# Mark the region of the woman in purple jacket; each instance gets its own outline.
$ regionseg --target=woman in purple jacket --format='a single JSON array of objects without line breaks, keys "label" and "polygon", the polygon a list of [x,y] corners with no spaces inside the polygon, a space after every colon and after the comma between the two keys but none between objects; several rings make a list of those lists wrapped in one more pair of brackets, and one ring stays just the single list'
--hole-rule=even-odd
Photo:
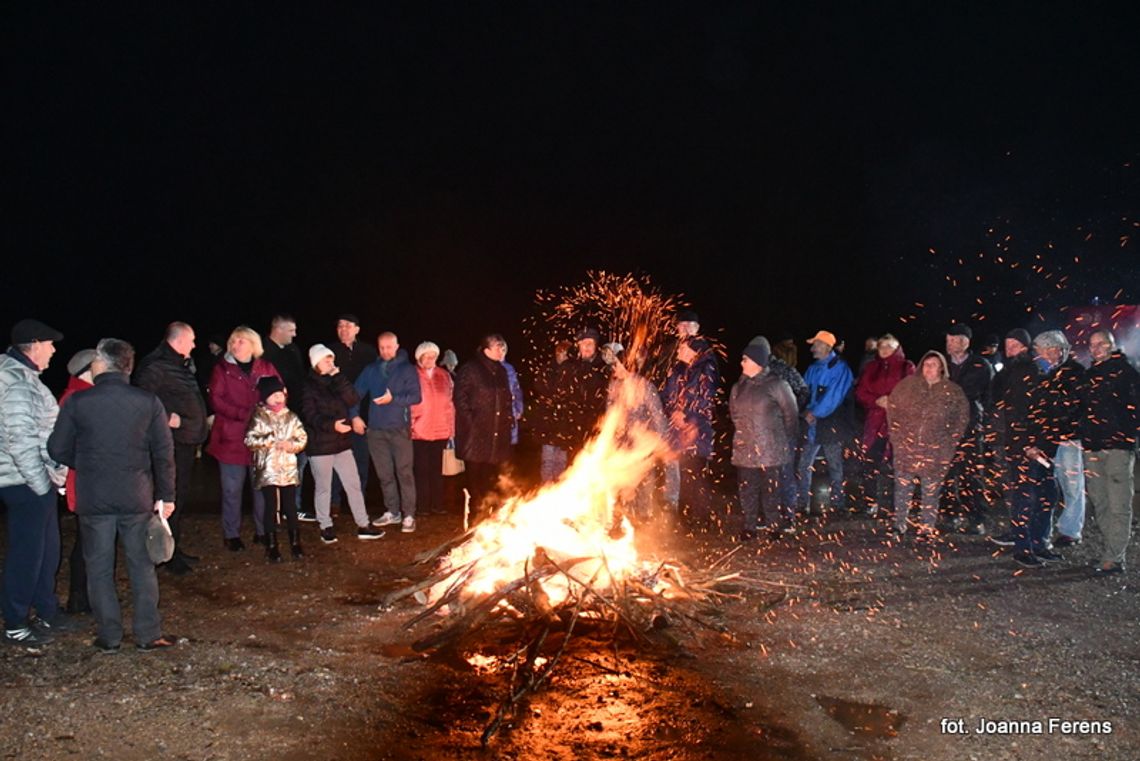
[{"label": "woman in purple jacket", "polygon": [[222,523],[225,545],[231,552],[245,549],[240,537],[242,492],[248,472],[253,500],[253,514],[255,526],[255,542],[264,543],[265,529],[263,522],[263,495],[254,487],[251,453],[244,443],[245,433],[259,400],[257,384],[262,377],[280,377],[276,368],[269,362],[261,358],[263,351],[260,335],[245,325],[235,328],[228,338],[226,354],[214,367],[208,386],[209,401],[215,416],[206,451],[218,460],[221,480],[222,500]]}]

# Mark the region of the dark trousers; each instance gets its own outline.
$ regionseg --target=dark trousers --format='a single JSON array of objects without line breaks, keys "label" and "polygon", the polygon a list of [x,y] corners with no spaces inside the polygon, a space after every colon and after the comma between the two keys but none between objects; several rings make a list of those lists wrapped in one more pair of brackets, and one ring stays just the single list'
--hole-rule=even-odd
[{"label": "dark trousers", "polygon": [[985,477],[984,438],[980,430],[969,429],[959,443],[943,488],[944,500],[948,503],[956,503],[959,509],[973,524],[984,523],[986,519],[987,507]]},{"label": "dark trousers", "polygon": [[197,447],[196,445],[175,443],[174,448],[174,455],[176,471],[176,481],[175,510],[168,520],[175,543],[175,557],[180,556],[182,547],[181,534],[181,520],[189,505],[192,473]]},{"label": "dark trousers", "polygon": [[25,627],[30,612],[33,608],[40,618],[51,620],[56,616],[59,606],[55,590],[55,576],[60,565],[61,553],[56,490],[50,489],[46,495],[38,495],[26,485],[0,487],[0,498],[7,506],[7,550],[5,558],[2,607],[6,628],[15,629]]},{"label": "dark trousers", "polygon": [[263,496],[264,503],[263,526],[267,534],[275,534],[278,524],[278,516],[283,514],[289,532],[295,532],[299,530],[295,497],[295,491],[300,487],[294,486],[270,486],[262,487],[261,492]]},{"label": "dark trousers", "polygon": [[1013,490],[1011,526],[1017,552],[1039,551],[1046,548],[1051,530],[1051,519],[1052,511],[1058,500],[1058,492],[1052,469],[1033,461],[1023,461],[1018,467],[1019,479]]},{"label": "dark trousers", "polygon": [[69,557],[69,589],[66,609],[68,613],[82,613],[90,610],[89,600],[87,590],[87,581],[86,562],[83,552],[81,523],[73,513],[72,518],[75,523],[76,534],[73,547]]},{"label": "dark trousers", "polygon": [[136,643],[147,643],[161,637],[161,618],[158,610],[159,588],[155,566],[147,553],[146,540],[149,513],[120,514],[80,516],[88,574],[88,592],[99,638],[109,645],[119,644],[123,636],[121,612],[115,581],[116,535],[121,540],[130,583],[133,616],[132,629]]},{"label": "dark trousers", "polygon": [[794,480],[792,463],[778,466],[753,468],[737,467],[739,501],[743,516],[743,528],[745,532],[755,531],[761,508],[767,525],[774,528],[782,524],[790,524],[794,519],[794,505],[792,491],[789,487]]},{"label": "dark trousers", "polygon": [[445,513],[444,503],[442,465],[443,453],[447,440],[430,441],[413,440],[413,466],[417,504],[416,509],[417,513]]},{"label": "dark trousers", "polygon": [[470,494],[471,515],[487,514],[494,508],[493,499],[502,465],[501,463],[488,463],[465,461],[467,480],[467,487]]},{"label": "dark trousers", "polygon": [[682,455],[680,459],[680,486],[679,497],[680,509],[691,527],[702,528],[708,527],[713,520],[709,490],[708,459],[699,456]]},{"label": "dark trousers", "polygon": [[887,437],[878,437],[865,452],[859,448],[859,456],[855,461],[855,472],[847,480],[853,494],[854,500],[853,509],[868,511],[873,507],[878,509],[887,510],[892,503],[893,470],[889,453],[889,446]]}]

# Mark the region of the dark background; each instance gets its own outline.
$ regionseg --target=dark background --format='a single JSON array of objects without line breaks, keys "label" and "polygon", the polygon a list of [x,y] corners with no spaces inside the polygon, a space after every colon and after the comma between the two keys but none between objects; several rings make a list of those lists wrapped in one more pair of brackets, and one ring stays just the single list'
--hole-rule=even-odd
[{"label": "dark background", "polygon": [[161,5],[124,10],[27,4],[5,10],[6,202],[3,330],[21,316],[37,316],[68,334],[48,382],[58,386],[67,356],[107,334],[126,338],[147,352],[172,318],[190,321],[202,338],[245,321],[264,333],[275,310],[297,316],[302,347],[329,338],[340,310],[360,314],[366,338],[393,328],[407,348],[429,338],[466,356],[482,331],[501,330],[516,347],[536,289],[580,282],[588,269],[647,273],[664,291],[684,294],[731,349],[757,333],[809,336],[822,327],[852,339],[892,329],[917,358],[951,320],[968,320],[981,332],[1056,324],[1060,308],[1098,298],[1136,304],[1140,137],[1140,3],[781,4],[545,3],[366,4],[354,11]]}]

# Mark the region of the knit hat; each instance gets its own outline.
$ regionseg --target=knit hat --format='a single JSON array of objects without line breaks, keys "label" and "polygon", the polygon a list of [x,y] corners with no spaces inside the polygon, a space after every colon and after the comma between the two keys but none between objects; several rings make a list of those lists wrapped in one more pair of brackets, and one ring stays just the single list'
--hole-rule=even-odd
[{"label": "knit hat", "polygon": [[450,349],[444,351],[438,364],[453,371],[458,366],[458,359],[454,351]]},{"label": "knit hat", "polygon": [[89,369],[96,355],[95,349],[84,349],[75,353],[67,363],[67,370],[69,375],[77,377]]},{"label": "knit hat", "polygon": [[321,360],[326,356],[336,356],[328,347],[323,344],[318,343],[309,348],[309,358],[311,366],[315,369]]},{"label": "knit hat", "polygon": [[22,344],[27,344],[39,341],[59,341],[63,340],[63,334],[37,320],[28,318],[21,320],[14,325],[11,331],[11,343],[15,345]]},{"label": "knit hat", "polygon": [[419,344],[414,351],[414,359],[418,362],[422,355],[429,353],[435,353],[438,357],[440,353],[440,349],[438,345],[430,341],[426,341]]},{"label": "knit hat", "polygon": [[1009,331],[1005,336],[1006,339],[1012,339],[1017,341],[1022,344],[1026,349],[1033,345],[1028,331],[1022,328],[1016,328]]},{"label": "knit hat", "polygon": [[752,338],[743,351],[743,355],[762,367],[768,366],[771,353],[770,344],[767,338],[761,335]]},{"label": "knit hat", "polygon": [[946,336],[963,336],[968,339],[972,339],[972,331],[968,325],[962,324],[956,324],[950,326],[946,331]]},{"label": "knit hat", "polygon": [[834,334],[830,332],[821,330],[814,336],[807,341],[808,344],[812,344],[818,340],[822,341],[832,348],[836,345],[837,340]]},{"label": "knit hat", "polygon": [[279,391],[285,391],[285,387],[282,381],[276,376],[263,376],[257,381],[257,386],[261,403],[266,402],[270,396]]}]

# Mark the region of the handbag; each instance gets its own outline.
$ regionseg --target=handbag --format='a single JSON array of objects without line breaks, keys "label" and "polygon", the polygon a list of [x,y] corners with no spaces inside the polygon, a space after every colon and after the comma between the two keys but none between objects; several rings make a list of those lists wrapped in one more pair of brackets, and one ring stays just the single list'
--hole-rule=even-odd
[{"label": "handbag", "polygon": [[167,519],[162,515],[161,502],[159,502],[156,510],[151,515],[147,525],[146,548],[151,561],[157,565],[168,562],[174,555],[175,543]]},{"label": "handbag", "polygon": [[448,445],[443,449],[442,466],[442,475],[447,476],[453,476],[458,475],[464,472],[465,468],[464,462],[457,457],[453,440],[449,440]]}]

